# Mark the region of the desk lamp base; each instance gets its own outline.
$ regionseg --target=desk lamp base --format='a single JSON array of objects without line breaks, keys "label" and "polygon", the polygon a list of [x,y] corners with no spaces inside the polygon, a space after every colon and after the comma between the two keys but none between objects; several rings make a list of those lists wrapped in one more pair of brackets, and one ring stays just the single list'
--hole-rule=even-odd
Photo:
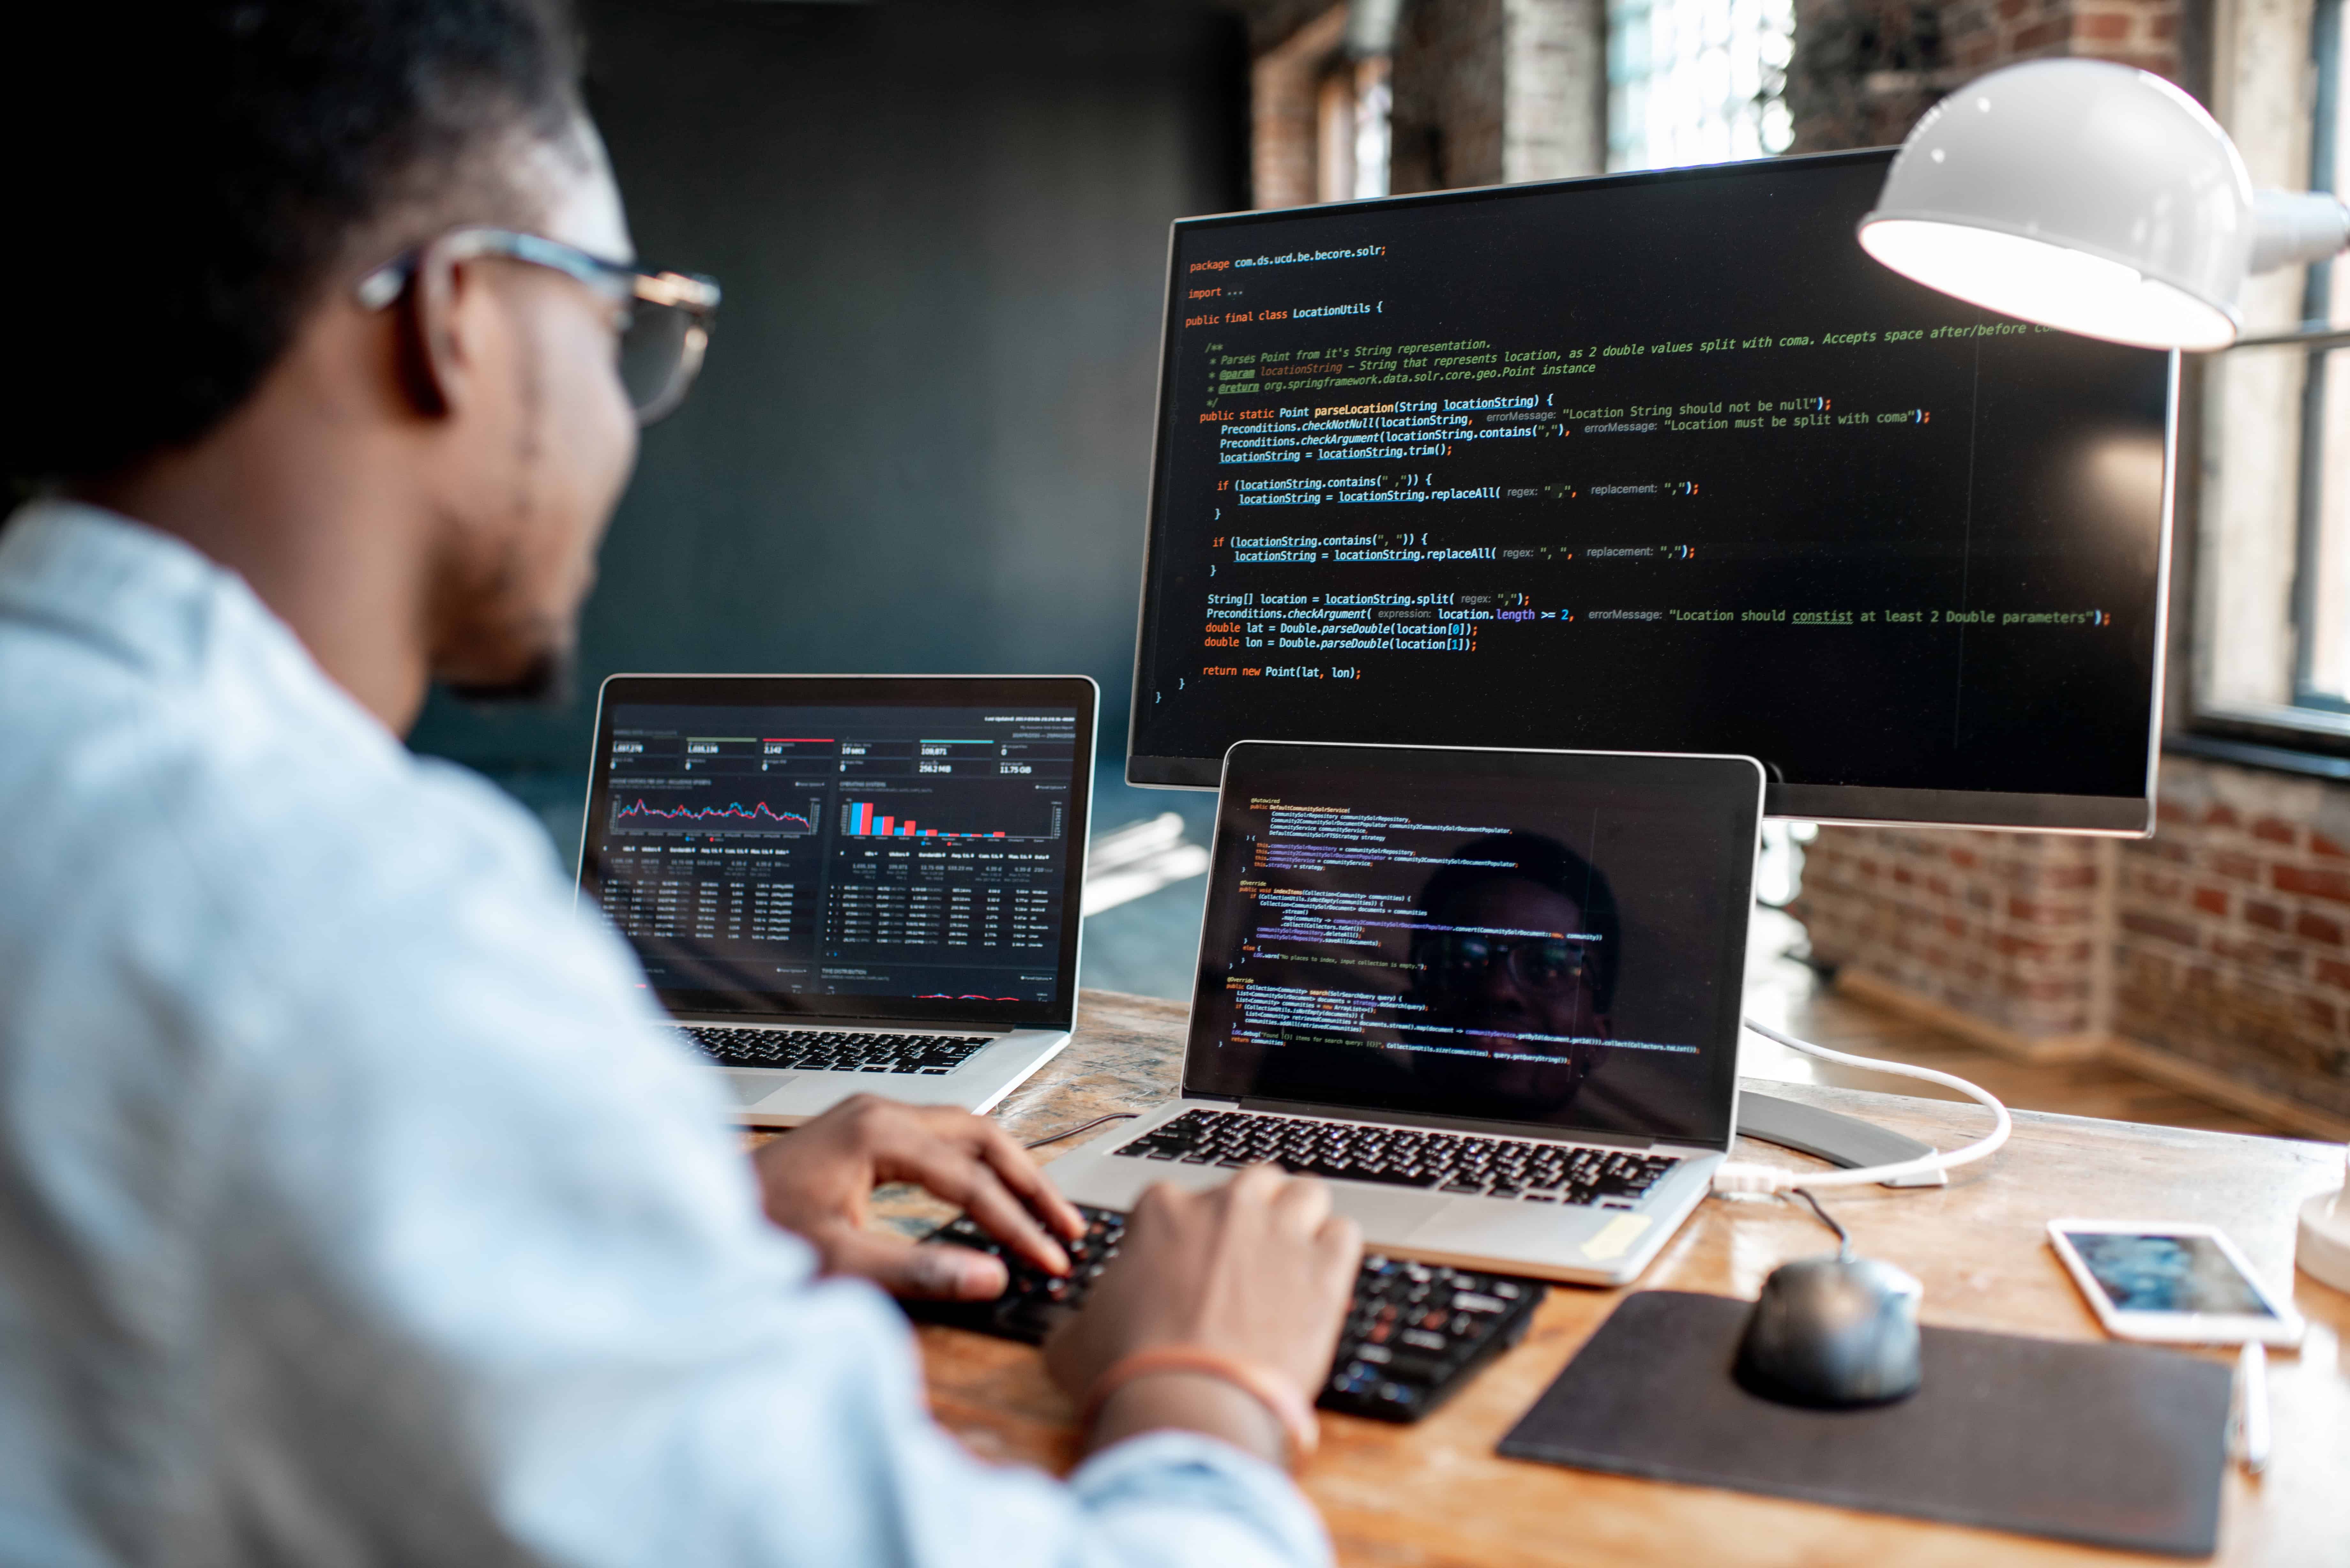
[{"label": "desk lamp base", "polygon": [[2314,1278],[2338,1290],[2350,1293],[2350,1182],[2338,1193],[2315,1195],[2301,1207],[2295,1265]]}]

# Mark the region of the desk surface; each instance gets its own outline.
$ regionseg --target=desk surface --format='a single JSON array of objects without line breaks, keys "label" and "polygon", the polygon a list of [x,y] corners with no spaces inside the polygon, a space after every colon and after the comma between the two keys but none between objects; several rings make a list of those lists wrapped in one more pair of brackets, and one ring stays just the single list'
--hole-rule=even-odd
[{"label": "desk surface", "polygon": [[[1832,1204],[1863,1253],[1897,1262],[1924,1281],[1926,1322],[2058,1338],[2097,1339],[2102,1332],[2043,1241],[2045,1220],[2060,1216],[2211,1221],[2227,1229],[2270,1282],[2288,1280],[2312,1330],[2303,1352],[2272,1360],[2276,1453],[2262,1481],[2229,1472],[2219,1563],[2350,1565],[2350,1298],[2289,1269],[2298,1200],[2341,1179],[2339,1147],[2017,1112],[2014,1139],[1991,1163],[1959,1171],[1945,1189],[1840,1192]],[[1590,1474],[1499,1459],[1493,1446],[1608,1314],[1621,1292],[1563,1286],[1553,1289],[1527,1338],[1426,1422],[1409,1428],[1326,1415],[1323,1449],[1302,1476],[1347,1563],[1490,1568],[1511,1564],[1939,1564],[2169,1562],[1732,1492]],[[1087,992],[1076,1042],[1001,1108],[1010,1130],[1033,1138],[1111,1110],[1142,1108],[1173,1093],[1185,1018],[1180,1003]],[[1076,1459],[1073,1413],[1028,1347],[933,1326],[920,1331],[936,1416],[980,1454],[1066,1469]],[[1705,1203],[1638,1285],[1751,1296],[1779,1262],[1822,1251],[1825,1234],[1809,1214],[1781,1203],[1713,1200]],[[1976,1136],[1981,1113],[1963,1105],[1775,1083],[1767,1091],[1866,1116],[1947,1147]],[[1739,1157],[1806,1165],[1804,1158],[1748,1142]]]}]

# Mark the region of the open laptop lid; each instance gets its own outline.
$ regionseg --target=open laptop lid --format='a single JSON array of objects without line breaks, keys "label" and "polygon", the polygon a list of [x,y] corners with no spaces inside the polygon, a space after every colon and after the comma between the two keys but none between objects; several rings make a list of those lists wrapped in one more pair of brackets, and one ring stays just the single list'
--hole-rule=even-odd
[{"label": "open laptop lid", "polygon": [[1665,1140],[1727,1149],[1734,1123],[1738,1031],[1764,773],[1752,758],[1240,742],[1227,752],[1182,1090],[1331,1115],[1391,1114],[1482,1129]]},{"label": "open laptop lid", "polygon": [[1087,677],[614,675],[602,686],[579,868],[579,893],[601,908],[635,950],[661,1004],[684,1018],[793,1018],[990,1028],[1070,1026],[1075,1015],[1081,902],[1098,692]]}]

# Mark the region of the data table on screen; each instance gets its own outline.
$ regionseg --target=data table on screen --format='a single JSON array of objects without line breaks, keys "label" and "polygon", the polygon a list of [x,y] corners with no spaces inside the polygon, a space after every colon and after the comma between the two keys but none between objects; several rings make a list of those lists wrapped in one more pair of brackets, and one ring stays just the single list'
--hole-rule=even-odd
[{"label": "data table on screen", "polygon": [[597,900],[662,990],[1032,1002],[1049,994],[1063,927],[1078,716],[1073,712],[1014,713],[896,707],[807,711],[619,704],[612,711],[588,855]]}]

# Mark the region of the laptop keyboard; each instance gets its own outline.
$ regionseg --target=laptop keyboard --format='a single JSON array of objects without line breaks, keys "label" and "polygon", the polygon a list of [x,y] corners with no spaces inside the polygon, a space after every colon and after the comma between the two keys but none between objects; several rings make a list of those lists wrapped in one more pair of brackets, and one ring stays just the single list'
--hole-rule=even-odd
[{"label": "laptop keyboard", "polygon": [[[1416,1421],[1434,1409],[1485,1363],[1522,1339],[1547,1287],[1535,1281],[1368,1255],[1363,1260],[1329,1377],[1316,1402],[1322,1408],[1399,1422]],[[1004,1295],[985,1303],[901,1303],[910,1316],[1032,1344],[1041,1343],[1056,1323],[1076,1312],[1118,1248],[1127,1217],[1115,1211],[1079,1206],[1088,1228],[1083,1239],[1066,1244],[1074,1272],[1067,1277],[1051,1276],[1016,1259],[966,1216],[941,1228],[931,1238],[992,1253],[1005,1261],[1011,1282]]]},{"label": "laptop keyboard", "polygon": [[1631,1207],[1679,1160],[1607,1148],[1481,1137],[1410,1127],[1364,1125],[1256,1113],[1193,1109],[1114,1151],[1120,1156],[1232,1168],[1268,1161],[1297,1174],[1543,1203]]},{"label": "laptop keyboard", "polygon": [[950,1074],[994,1039],[991,1036],[866,1033],[816,1030],[783,1030],[715,1026],[680,1026],[715,1062],[724,1066],[934,1075]]}]

